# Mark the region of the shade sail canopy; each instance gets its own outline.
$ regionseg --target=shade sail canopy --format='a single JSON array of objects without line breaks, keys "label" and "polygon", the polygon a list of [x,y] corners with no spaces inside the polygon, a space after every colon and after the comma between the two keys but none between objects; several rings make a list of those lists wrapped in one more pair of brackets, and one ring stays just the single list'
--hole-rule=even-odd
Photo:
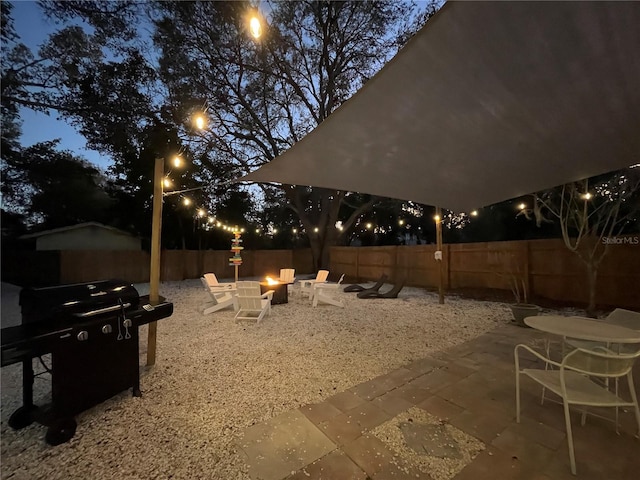
[{"label": "shade sail canopy", "polygon": [[640,162],[640,3],[630,2],[448,2],[387,65],[320,125],[282,155],[238,180],[315,186],[373,194],[444,207],[456,211],[466,211],[536,191],[632,165]]}]

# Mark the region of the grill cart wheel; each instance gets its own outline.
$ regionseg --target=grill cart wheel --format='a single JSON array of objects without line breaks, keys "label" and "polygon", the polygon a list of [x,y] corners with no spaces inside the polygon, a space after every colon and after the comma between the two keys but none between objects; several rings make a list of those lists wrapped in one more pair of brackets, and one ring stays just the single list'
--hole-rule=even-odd
[{"label": "grill cart wheel", "polygon": [[50,445],[55,446],[69,441],[74,435],[76,430],[77,424],[74,418],[63,418],[57,420],[49,427],[45,437],[46,442]]},{"label": "grill cart wheel", "polygon": [[18,408],[10,417],[8,421],[9,426],[14,429],[17,430],[21,429],[33,423],[34,419],[34,414],[38,409],[38,407],[33,405],[29,406],[24,405]]}]

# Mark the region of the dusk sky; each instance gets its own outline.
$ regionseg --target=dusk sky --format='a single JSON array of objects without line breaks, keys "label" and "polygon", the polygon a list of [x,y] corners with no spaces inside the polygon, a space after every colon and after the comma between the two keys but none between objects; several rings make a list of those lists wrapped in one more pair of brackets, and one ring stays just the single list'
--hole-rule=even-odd
[{"label": "dusk sky", "polygon": [[[21,109],[22,129],[21,144],[26,147],[38,142],[61,138],[59,148],[70,150],[76,155],[81,156],[103,168],[109,167],[110,161],[103,157],[97,152],[87,149],[84,137],[78,134],[75,129],[64,121],[58,119],[56,112],[51,112],[49,116],[25,108]],[[35,53],[40,45],[44,42],[48,34],[54,30],[54,23],[44,18],[35,1],[14,1],[12,15],[15,21],[15,29],[20,38],[20,41],[29,47]]]}]

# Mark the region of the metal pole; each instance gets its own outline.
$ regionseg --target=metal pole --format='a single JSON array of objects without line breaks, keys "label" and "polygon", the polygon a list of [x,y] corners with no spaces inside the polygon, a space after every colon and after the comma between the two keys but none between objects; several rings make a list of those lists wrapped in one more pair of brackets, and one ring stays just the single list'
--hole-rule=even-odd
[{"label": "metal pole", "polygon": [[[436,239],[437,251],[441,252],[442,256],[442,231],[441,224],[442,220],[440,207],[436,207]],[[443,263],[442,257],[438,260],[439,276],[439,304],[444,304],[443,274]]]},{"label": "metal pole", "polygon": [[[161,242],[162,214],[164,164],[164,158],[156,158],[154,169],[154,183],[152,225],[151,250],[150,271],[150,289],[149,298],[151,305],[157,305],[159,302],[159,288],[161,260],[160,262]],[[157,322],[150,322],[148,329],[147,356],[147,366],[155,365],[156,349],[156,344]]]}]

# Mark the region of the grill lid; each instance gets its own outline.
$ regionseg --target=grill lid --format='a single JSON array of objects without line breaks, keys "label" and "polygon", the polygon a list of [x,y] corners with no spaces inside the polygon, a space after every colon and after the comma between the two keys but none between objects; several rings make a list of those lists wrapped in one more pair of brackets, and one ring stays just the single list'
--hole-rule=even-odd
[{"label": "grill lid", "polygon": [[80,318],[85,318],[119,310],[121,303],[126,310],[139,306],[139,295],[133,284],[120,280],[114,279],[99,281],[40,288],[23,288],[20,293],[20,301],[23,324],[28,323],[43,322],[51,320],[74,320]]}]

